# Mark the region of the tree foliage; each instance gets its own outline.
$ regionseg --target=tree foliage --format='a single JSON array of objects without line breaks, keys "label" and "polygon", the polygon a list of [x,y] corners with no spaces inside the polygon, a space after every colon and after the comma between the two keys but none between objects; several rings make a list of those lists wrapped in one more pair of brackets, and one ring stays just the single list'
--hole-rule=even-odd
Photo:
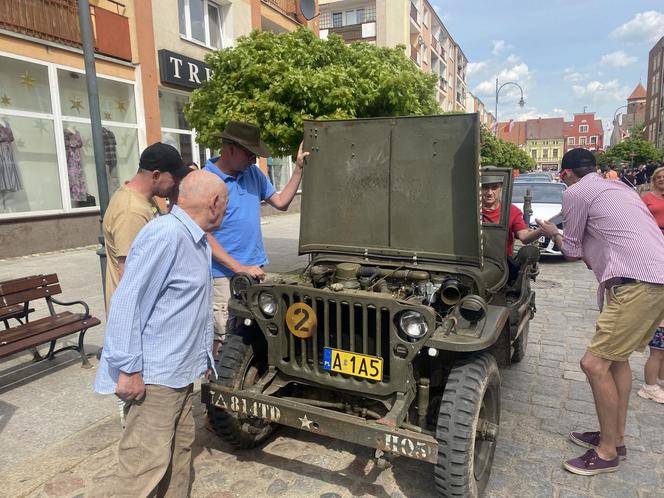
[{"label": "tree foliage", "polygon": [[436,114],[440,112],[434,93],[436,76],[421,72],[404,53],[404,47],[382,48],[366,43],[345,44],[340,36],[332,35],[326,40],[318,39],[311,30],[301,29],[295,32],[277,34],[265,31],[254,31],[249,36],[238,39],[235,47],[218,50],[205,58],[213,73],[212,78],[193,93],[185,115],[190,125],[197,130],[199,142],[216,149],[220,144],[219,134],[229,120],[241,120],[256,123],[261,127],[261,136],[276,156],[295,153],[301,139],[305,119],[339,119],[390,116]]},{"label": "tree foliage", "polygon": [[516,145],[496,137],[491,132],[488,128],[482,126],[481,133],[481,164],[502,167],[507,167],[524,171],[529,170],[534,168],[536,163],[527,153]]},{"label": "tree foliage", "polygon": [[606,166],[610,164],[627,163],[637,165],[661,160],[663,154],[651,142],[635,137],[630,137],[617,144],[609,148],[606,153],[598,156],[598,161],[601,166]]}]

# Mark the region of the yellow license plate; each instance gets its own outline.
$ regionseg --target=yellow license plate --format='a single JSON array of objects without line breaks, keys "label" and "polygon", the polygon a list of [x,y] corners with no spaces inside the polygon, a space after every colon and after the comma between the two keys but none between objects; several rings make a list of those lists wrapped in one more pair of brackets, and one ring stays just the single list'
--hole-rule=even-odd
[{"label": "yellow license plate", "polygon": [[325,370],[337,372],[378,381],[382,381],[383,363],[383,359],[378,357],[354,353],[331,348],[324,348],[323,366]]}]

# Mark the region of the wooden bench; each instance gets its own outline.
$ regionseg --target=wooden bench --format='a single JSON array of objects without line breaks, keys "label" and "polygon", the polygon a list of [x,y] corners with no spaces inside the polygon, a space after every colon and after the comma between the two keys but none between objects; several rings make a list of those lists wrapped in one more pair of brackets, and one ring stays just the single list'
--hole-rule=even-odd
[{"label": "wooden bench", "polygon": [[[88,305],[82,301],[65,302],[56,300],[53,296],[62,293],[57,274],[33,276],[0,282],[0,309],[2,313],[0,319],[5,325],[5,330],[0,331],[0,358],[8,356],[50,342],[49,350],[45,358],[52,359],[56,353],[66,350],[78,350],[84,368],[91,367],[84,350],[84,336],[87,329],[100,324],[100,320],[90,315]],[[44,298],[50,315],[33,321],[28,321],[28,316],[34,309],[30,307],[30,302]],[[78,345],[55,349],[56,340],[78,332]],[[61,306],[82,305],[84,313],[74,313],[67,311],[57,313],[53,304]],[[8,324],[10,319],[15,319],[20,323],[12,327]]]}]

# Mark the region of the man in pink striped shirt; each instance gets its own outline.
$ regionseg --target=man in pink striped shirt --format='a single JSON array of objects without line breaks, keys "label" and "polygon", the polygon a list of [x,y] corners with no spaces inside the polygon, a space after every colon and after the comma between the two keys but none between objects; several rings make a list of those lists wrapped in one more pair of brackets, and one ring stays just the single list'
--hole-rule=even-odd
[{"label": "man in pink striped shirt", "polygon": [[598,302],[601,312],[596,325],[596,331],[581,361],[581,366],[591,385],[601,431],[570,433],[570,440],[590,450],[582,456],[565,462],[564,467],[571,472],[583,475],[591,475],[618,470],[621,459],[625,458],[624,434],[632,377],[628,359],[632,352],[644,349],[658,324],[664,317],[664,239],[654,219],[636,192],[622,183],[604,179],[596,173],[596,163],[592,153],[581,148],[568,151],[562,158],[560,179],[569,187],[563,194],[562,208],[564,235],[560,234],[555,225],[537,219],[544,235],[553,239],[569,260],[582,259],[594,273],[599,283]]}]

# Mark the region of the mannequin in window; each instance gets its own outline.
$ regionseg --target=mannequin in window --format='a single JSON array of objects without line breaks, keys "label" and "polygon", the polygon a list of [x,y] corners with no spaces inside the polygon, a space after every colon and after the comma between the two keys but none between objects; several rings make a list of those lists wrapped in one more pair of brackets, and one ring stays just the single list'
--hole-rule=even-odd
[{"label": "mannequin in window", "polygon": [[81,149],[83,145],[82,139],[80,134],[74,125],[70,125],[64,131],[70,195],[73,206],[77,206],[87,201],[88,194],[86,178],[82,163]]}]

